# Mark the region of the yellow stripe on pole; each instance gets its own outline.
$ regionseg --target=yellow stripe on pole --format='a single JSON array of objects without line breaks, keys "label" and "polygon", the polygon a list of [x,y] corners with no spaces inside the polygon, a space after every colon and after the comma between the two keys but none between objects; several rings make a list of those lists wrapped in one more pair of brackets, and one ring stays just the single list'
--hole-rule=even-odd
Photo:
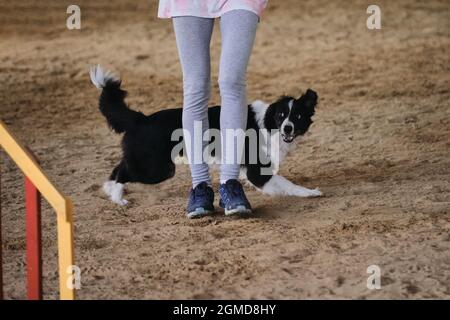
[{"label": "yellow stripe on pole", "polygon": [[22,146],[13,134],[9,131],[4,123],[0,120],[0,144],[6,152],[21,170],[31,181],[55,210],[58,212],[64,211],[65,203],[65,199],[55,187],[50,182],[43,172],[40,166],[33,158],[26,149],[26,148]]},{"label": "yellow stripe on pole", "polygon": [[58,247],[59,269],[59,274],[60,298],[64,300],[71,300],[75,299],[75,291],[73,284],[72,266],[74,266],[73,222],[72,212],[73,214],[73,206],[70,199],[66,199],[65,212],[57,212],[57,227]]},{"label": "yellow stripe on pole", "polygon": [[47,200],[57,213],[57,224],[58,246],[60,288],[60,299],[75,299],[75,289],[68,285],[73,275],[67,272],[74,264],[73,221],[73,206],[71,200],[63,196],[48,179],[39,165],[19,141],[8,129],[4,123],[0,119],[0,145],[16,164],[35,186],[46,200]]}]

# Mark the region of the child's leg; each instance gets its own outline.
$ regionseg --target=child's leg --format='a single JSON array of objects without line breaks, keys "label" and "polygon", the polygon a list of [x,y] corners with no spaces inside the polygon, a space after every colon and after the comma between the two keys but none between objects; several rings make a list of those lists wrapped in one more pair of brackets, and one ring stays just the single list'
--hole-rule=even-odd
[{"label": "child's leg", "polygon": [[[222,148],[222,161],[220,178],[222,183],[230,179],[237,179],[239,175],[240,164],[237,158],[237,147],[243,145],[241,140],[239,144],[236,138],[231,141],[227,141],[226,136],[225,129],[246,129],[247,117],[246,84],[246,75],[247,67],[252,49],[259,17],[252,12],[244,10],[234,10],[224,14],[220,20],[222,43],[219,82],[222,104],[220,120]],[[232,145],[232,150],[226,147]]]},{"label": "child's leg", "polygon": [[[189,132],[191,137],[191,141],[185,138],[187,155],[189,160],[192,178],[194,187],[199,183],[204,181],[211,185],[209,174],[208,165],[204,163],[201,156],[203,150],[208,142],[204,142],[201,144],[194,144],[194,126],[195,122],[202,124],[202,135],[209,127],[207,110],[210,93],[210,42],[214,23],[214,19],[186,16],[173,18],[173,22],[178,50],[183,73],[183,88],[184,92],[183,111],[183,128]],[[200,152],[200,158],[194,156],[194,152]]]}]

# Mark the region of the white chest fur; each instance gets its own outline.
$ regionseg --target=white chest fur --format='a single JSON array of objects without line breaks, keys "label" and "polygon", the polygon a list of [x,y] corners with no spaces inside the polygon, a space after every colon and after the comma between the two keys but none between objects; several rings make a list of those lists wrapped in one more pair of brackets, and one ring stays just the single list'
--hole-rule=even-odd
[{"label": "white chest fur", "polygon": [[275,174],[279,171],[281,165],[290,152],[296,149],[297,146],[300,139],[298,138],[293,141],[294,142],[288,143],[282,140],[280,133],[276,133],[271,136],[271,145],[270,149],[268,153],[270,156],[272,167],[272,173]]}]

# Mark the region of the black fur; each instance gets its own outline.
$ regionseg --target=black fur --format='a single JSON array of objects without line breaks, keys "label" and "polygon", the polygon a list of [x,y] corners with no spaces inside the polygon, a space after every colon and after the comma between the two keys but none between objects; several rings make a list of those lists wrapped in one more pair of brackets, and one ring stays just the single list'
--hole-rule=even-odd
[{"label": "black fur", "polygon": [[[126,91],[122,90],[120,80],[108,79],[103,87],[99,102],[99,109],[106,118],[109,125],[116,133],[124,133],[122,142],[123,158],[111,173],[110,179],[123,184],[127,182],[138,182],[146,184],[155,184],[175,176],[175,165],[171,158],[171,152],[173,148],[180,141],[171,141],[171,136],[173,131],[182,127],[182,108],[161,110],[148,116],[130,109],[125,102]],[[284,96],[269,106],[263,116],[263,122],[266,129],[280,129],[281,125],[288,115],[295,128],[294,136],[303,135],[309,128],[312,122],[311,118],[314,114],[314,109],[317,102],[317,94],[309,88],[306,93],[298,99]],[[257,187],[262,187],[272,177],[269,175],[261,175],[261,167],[270,167],[271,163],[259,158],[257,164],[249,164],[249,140],[245,143],[246,153],[245,166],[248,180]],[[220,106],[208,107],[208,113],[210,128],[220,129]],[[247,129],[252,128],[258,132],[259,126],[254,108],[249,104],[248,109],[248,116]],[[292,109],[289,113],[289,103],[292,103]]]}]

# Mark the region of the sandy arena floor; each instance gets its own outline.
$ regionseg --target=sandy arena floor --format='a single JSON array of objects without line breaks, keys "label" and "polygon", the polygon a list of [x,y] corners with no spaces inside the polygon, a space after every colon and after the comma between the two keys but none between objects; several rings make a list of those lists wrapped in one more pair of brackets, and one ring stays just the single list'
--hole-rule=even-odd
[{"label": "sandy arena floor", "polygon": [[[82,287],[78,294],[80,299],[149,299],[359,298],[450,298],[450,5],[448,1],[378,1],[382,11],[383,30],[371,31],[366,28],[366,1],[270,0],[260,25],[248,76],[248,98],[272,101],[284,93],[298,95],[309,87],[319,92],[320,102],[310,133],[280,171],[295,183],[319,188],[326,194],[323,198],[267,197],[250,188],[247,193],[255,209],[254,218],[232,219],[220,215],[192,221],[183,216],[190,182],[187,167],[178,167],[176,178],[156,186],[129,185],[127,197],[132,204],[125,208],[114,205],[102,194],[101,185],[120,156],[119,137],[110,132],[97,109],[98,92],[90,83],[87,71],[92,64],[101,63],[121,73],[132,107],[147,113],[182,104],[181,74],[170,20],[156,20],[156,1],[114,0],[78,1],[82,11],[82,30],[68,31],[65,24],[67,4],[63,1],[0,1],[0,117],[36,152],[49,176],[75,203],[77,265],[82,269]],[[7,156],[1,152],[2,203],[5,295],[8,299],[25,298],[24,211],[22,176]],[[45,298],[57,298],[55,218],[48,205],[43,206],[43,227]],[[373,264],[381,266],[381,290],[366,289],[367,267]],[[213,75],[216,80],[220,45],[219,28],[216,28],[212,45]],[[214,84],[211,104],[219,102],[218,87]]]}]

